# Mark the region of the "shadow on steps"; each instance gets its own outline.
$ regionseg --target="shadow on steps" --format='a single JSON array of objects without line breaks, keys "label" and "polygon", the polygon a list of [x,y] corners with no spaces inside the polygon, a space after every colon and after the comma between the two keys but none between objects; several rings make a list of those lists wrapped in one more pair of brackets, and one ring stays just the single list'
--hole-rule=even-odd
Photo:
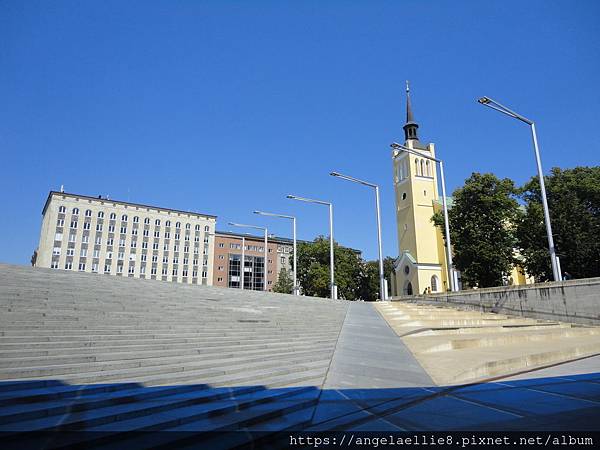
[{"label": "shadow on steps", "polygon": [[491,431],[530,431],[539,430],[596,431],[600,418],[600,373],[445,387],[416,387],[392,389],[337,389],[323,390],[313,386],[273,388],[257,385],[229,387],[216,387],[204,384],[149,387],[134,383],[72,385],[56,380],[0,382],[0,436],[4,448],[62,448],[76,446],[88,448],[206,448],[228,448],[258,445],[276,448],[289,445],[291,433],[300,432],[305,436],[313,434],[324,436],[343,431],[379,432],[450,431],[454,430]]}]

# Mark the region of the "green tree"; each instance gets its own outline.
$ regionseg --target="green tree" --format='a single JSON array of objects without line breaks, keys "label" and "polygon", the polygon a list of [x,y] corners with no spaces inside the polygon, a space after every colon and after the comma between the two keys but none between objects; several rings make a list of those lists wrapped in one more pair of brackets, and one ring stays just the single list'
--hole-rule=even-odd
[{"label": "green tree", "polygon": [[390,291],[392,284],[392,278],[394,270],[394,266],[395,258],[389,256],[384,258],[383,262],[384,268],[384,275],[387,281],[388,289],[388,293],[386,294],[390,295]]},{"label": "green tree", "polygon": [[[545,177],[547,195],[556,250],[560,260],[562,270],[577,278],[600,276],[600,167],[577,167],[573,169],[562,170],[558,168],[553,168],[550,176]],[[553,280],[548,248],[548,244],[541,200],[539,177],[534,177],[521,188],[521,196],[525,202],[526,212],[518,223],[516,231],[520,251],[524,258],[523,265],[527,272],[540,281]]]},{"label": "green tree", "polygon": [[[453,204],[449,212],[450,231],[453,244],[453,259],[455,267],[461,271],[462,281],[470,286],[487,287],[502,285],[504,280],[510,273],[515,263],[514,250],[516,244],[515,225],[519,217],[519,206],[514,196],[517,192],[512,179],[498,179],[494,174],[485,174],[473,173],[465,182],[464,186],[453,193]],[[432,219],[436,225],[443,228],[444,224],[443,214],[437,212]]]},{"label": "green tree", "polygon": [[361,285],[359,294],[359,298],[366,301],[376,301],[379,297],[379,292],[380,288],[379,283],[379,265],[378,261],[369,261],[363,263],[361,281]]},{"label": "green tree", "polygon": [[[297,244],[298,259],[297,257],[298,270],[297,279],[305,295],[324,297],[330,297],[330,271],[329,248],[329,239],[323,236],[319,236],[312,242],[303,242]],[[334,242],[335,282],[338,287],[338,297],[354,301],[360,297],[362,274],[362,261],[359,253],[349,248],[341,247]]]},{"label": "green tree", "polygon": [[[380,291],[379,278],[379,263],[378,259],[373,261],[368,261],[363,264],[363,271],[360,294],[360,298],[367,301],[375,301],[381,298],[379,291]],[[391,286],[391,279],[394,268],[394,264],[395,258],[389,257],[385,257],[383,260],[384,272],[384,276],[387,281],[388,287],[388,296],[389,294],[389,286]]]},{"label": "green tree", "polygon": [[279,273],[277,281],[273,287],[273,291],[279,293],[291,294],[293,290],[293,280],[290,275],[289,271],[282,267]]}]

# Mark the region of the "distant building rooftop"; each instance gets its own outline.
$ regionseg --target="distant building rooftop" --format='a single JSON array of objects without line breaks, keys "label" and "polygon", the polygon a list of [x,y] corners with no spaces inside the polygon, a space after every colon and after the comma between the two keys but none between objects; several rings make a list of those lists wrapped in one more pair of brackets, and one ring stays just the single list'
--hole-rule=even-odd
[{"label": "distant building rooftop", "polygon": [[158,211],[173,212],[183,214],[206,217],[207,218],[217,218],[216,215],[207,214],[191,211],[187,211],[155,206],[129,202],[114,199],[101,196],[95,197],[56,191],[50,191],[41,214],[44,215],[48,205],[53,195],[97,201],[122,205],[138,207],[139,208],[152,209]]},{"label": "distant building rooftop", "polygon": [[[251,234],[222,231],[217,231],[215,231],[216,236],[217,235],[229,236],[234,237],[239,237],[243,236],[250,239],[264,240],[264,235],[255,235]],[[293,239],[283,237],[273,236],[269,236],[268,241],[275,242],[283,244],[293,244]],[[342,247],[347,248],[360,255],[363,251],[347,247],[341,246]],[[313,243],[313,241],[309,241],[297,239],[297,243]]]}]

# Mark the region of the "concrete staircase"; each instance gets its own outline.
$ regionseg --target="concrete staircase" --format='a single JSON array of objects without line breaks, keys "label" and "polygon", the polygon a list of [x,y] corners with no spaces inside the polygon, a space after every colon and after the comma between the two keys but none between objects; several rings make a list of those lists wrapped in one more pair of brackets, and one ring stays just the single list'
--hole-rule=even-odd
[{"label": "concrete staircase", "polygon": [[439,385],[450,385],[483,381],[575,360],[600,354],[600,327],[586,326],[490,313],[454,309],[450,307],[408,302],[381,302],[377,307],[385,319],[405,343],[434,381]]},{"label": "concrete staircase", "polygon": [[[0,432],[58,430],[83,430],[99,433],[96,443],[109,445],[118,434],[135,430],[172,430],[176,431],[229,430],[265,431],[297,427],[309,422],[332,357],[348,306],[346,302],[315,298],[170,283],[4,265],[0,265]],[[84,439],[79,432],[72,439]]]},{"label": "concrete staircase", "polygon": [[[505,382],[479,390],[472,386],[434,386],[499,376],[599,352],[597,328],[396,302],[373,304],[224,289],[0,264],[0,435],[3,449],[73,448],[182,448],[281,447],[289,444],[290,431],[390,431],[444,429],[555,429],[554,416],[545,417],[542,412],[556,408],[555,390],[561,392],[562,407],[572,412],[566,423],[572,428],[589,427],[600,408],[598,357],[587,368],[570,366],[558,380]],[[587,375],[573,376],[582,368]],[[561,409],[560,422],[566,419]]]}]

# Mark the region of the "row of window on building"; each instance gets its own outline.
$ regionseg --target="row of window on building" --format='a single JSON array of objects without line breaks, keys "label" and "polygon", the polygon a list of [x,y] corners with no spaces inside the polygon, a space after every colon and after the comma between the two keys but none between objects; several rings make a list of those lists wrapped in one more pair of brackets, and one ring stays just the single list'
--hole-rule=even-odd
[{"label": "row of window on building", "polygon": [[[80,258],[84,258],[88,257],[88,248],[82,248],[79,253]],[[66,256],[75,256],[75,248],[67,248],[65,252]],[[100,258],[100,249],[93,249],[91,256],[96,259]],[[61,247],[54,247],[53,252],[53,256],[61,256]],[[117,254],[117,260],[125,260],[125,252],[120,250]],[[130,253],[129,256],[129,261],[136,261],[138,256],[134,253]],[[113,251],[108,251],[105,255],[105,259],[113,259]],[[146,262],[148,256],[145,252],[140,255],[141,262]],[[174,254],[172,261],[173,264],[179,264],[179,256]],[[163,263],[169,263],[169,254],[164,254],[162,260]],[[187,265],[189,262],[189,258],[185,255],[182,259],[183,264]],[[151,255],[151,262],[158,262],[158,255]],[[198,265],[198,257],[194,256],[192,265]],[[204,264],[207,264],[207,256],[205,260]]]},{"label": "row of window on building", "polygon": [[[62,242],[63,238],[63,232],[56,232],[54,239],[55,242]],[[77,243],[77,235],[74,233],[69,234],[68,242],[73,243]],[[106,246],[111,248],[114,244],[114,237],[108,237],[106,241]],[[141,249],[149,249],[149,241],[141,241]],[[82,235],[82,244],[89,244],[89,235]],[[126,247],[126,238],[119,238],[119,247]],[[152,250],[159,250],[159,242],[155,240],[152,244]],[[130,247],[133,249],[137,248],[137,240],[135,239],[130,241]],[[95,241],[95,245],[101,245],[102,241],[102,236],[96,236]],[[180,248],[180,243],[174,243],[173,247],[173,251],[178,252]],[[168,251],[170,244],[169,242],[163,242],[163,250]],[[185,253],[189,252],[190,246],[187,242],[183,247]],[[205,252],[207,251],[208,241],[208,237],[206,237],[204,241],[205,247]],[[195,253],[199,253],[199,247],[196,243],[194,247]]]},{"label": "row of window on building", "polygon": [[[73,270],[74,265],[72,261],[66,261],[64,265],[64,270]],[[124,264],[117,264],[116,266],[118,275],[124,273]],[[99,263],[91,263],[91,271],[97,273],[99,269]],[[78,265],[78,271],[86,271],[86,263],[81,261]],[[104,264],[104,273],[110,273],[112,268],[112,264]],[[128,274],[135,274],[135,265],[128,265]],[[161,275],[166,276],[170,273],[167,267],[163,266],[161,271]],[[158,267],[154,266],[150,268],[150,275],[157,275]],[[179,272],[179,268],[173,268],[171,271],[172,276],[178,276]],[[59,265],[58,261],[52,261],[51,266],[52,269],[58,269]],[[187,277],[189,273],[189,269],[183,268],[181,274],[183,277]],[[146,273],[146,265],[140,265],[140,274],[143,275]],[[191,272],[193,278],[197,278],[198,274],[198,270],[192,270]],[[206,270],[201,272],[202,278],[206,278],[208,274]]]},{"label": "row of window on building", "polygon": [[[244,245],[244,249],[247,251],[252,251],[261,252],[265,251],[263,246],[249,245]],[[278,247],[278,251],[284,253],[291,253],[291,248],[287,247]],[[230,249],[235,249],[239,250],[242,248],[241,244],[230,243],[229,246]],[[221,242],[217,244],[219,248],[224,248],[226,244]],[[272,253],[273,249],[269,248],[267,253]]]},{"label": "row of window on building", "polygon": [[[79,208],[72,208],[72,216],[79,216]],[[59,213],[66,214],[66,206],[59,206]],[[85,211],[85,217],[92,217],[93,212],[89,209]],[[101,219],[105,217],[105,213],[102,211],[97,212],[97,217]],[[111,213],[109,217],[111,221],[112,220],[116,220],[117,216],[116,213]],[[121,221],[126,222],[128,221],[128,215],[124,214],[121,217]],[[161,226],[161,219],[154,219],[155,226]],[[133,216],[133,223],[139,223],[139,216]],[[170,227],[172,222],[168,219],[165,223],[165,227]],[[181,228],[181,222],[176,222],[175,226],[176,230]],[[190,230],[191,228],[191,223],[185,223],[185,229]],[[144,218],[144,224],[150,224],[150,218]],[[195,230],[198,231],[200,230],[200,224],[195,224]],[[205,231],[210,231],[210,228],[207,224],[204,228]],[[77,221],[75,219],[75,224]]]},{"label": "row of window on building", "polygon": [[[96,223],[95,231],[102,232],[104,227],[104,223]],[[70,229],[78,229],[78,220],[70,221]],[[57,221],[56,227],[63,228],[65,223],[64,219],[59,218]],[[108,232],[114,233],[117,227],[113,224],[109,224],[107,228]],[[83,222],[83,230],[91,230],[91,222]],[[145,237],[149,237],[150,233],[150,229],[144,229],[141,234]],[[120,226],[120,234],[127,234],[127,226]],[[131,230],[131,235],[138,236],[138,228],[133,227]],[[164,238],[170,238],[171,234],[169,230],[164,230]],[[160,230],[155,229],[153,233],[153,237],[160,237]],[[179,240],[181,236],[180,232],[176,231],[174,234],[174,239]],[[184,240],[189,241],[191,237],[188,230],[184,236]],[[194,239],[197,243],[199,240],[199,230],[196,230]],[[208,237],[205,237],[205,242],[208,242]],[[209,229],[204,230],[209,232]],[[204,227],[208,228],[208,226]]]}]

